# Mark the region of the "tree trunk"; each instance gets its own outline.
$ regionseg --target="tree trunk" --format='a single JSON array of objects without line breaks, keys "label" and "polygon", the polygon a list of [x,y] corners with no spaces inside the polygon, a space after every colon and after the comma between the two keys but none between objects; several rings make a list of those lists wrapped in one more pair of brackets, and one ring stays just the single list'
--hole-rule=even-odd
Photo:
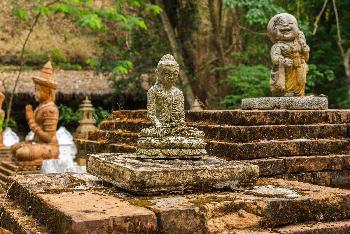
[{"label": "tree trunk", "polygon": [[195,100],[192,88],[190,84],[190,80],[186,73],[187,70],[185,65],[183,56],[180,48],[177,42],[175,31],[171,24],[166,12],[165,13],[163,2],[160,0],[155,0],[155,3],[163,9],[161,13],[160,14],[160,18],[167,36],[168,38],[169,43],[175,58],[181,67],[182,68],[180,71],[180,75],[182,82],[182,86],[183,86],[186,99],[189,105],[193,105],[192,104]]}]

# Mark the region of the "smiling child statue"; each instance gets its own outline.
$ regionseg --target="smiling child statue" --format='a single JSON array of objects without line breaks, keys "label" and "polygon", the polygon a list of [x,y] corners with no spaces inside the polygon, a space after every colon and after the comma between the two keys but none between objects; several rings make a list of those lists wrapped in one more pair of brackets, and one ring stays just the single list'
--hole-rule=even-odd
[{"label": "smiling child statue", "polygon": [[306,77],[308,69],[306,62],[308,61],[310,49],[306,42],[303,32],[299,30],[296,18],[294,16],[287,13],[282,13],[274,16],[269,22],[267,28],[269,37],[274,44],[271,49],[271,57],[273,65],[270,80],[270,87],[273,96],[304,96],[306,80]]},{"label": "smiling child statue", "polygon": [[149,89],[147,95],[147,107],[148,117],[152,124],[152,126],[141,131],[138,143],[137,153],[149,156],[179,157],[194,156],[201,156],[206,155],[204,137],[204,133],[194,128],[185,125],[184,96],[181,90],[175,87],[179,74],[179,65],[171,54],[167,54],[162,57],[157,66],[156,72],[157,80],[156,84]]},{"label": "smiling child statue", "polygon": [[35,134],[34,141],[27,141],[21,142],[12,146],[11,149],[13,156],[18,165],[23,168],[32,169],[41,166],[43,160],[48,159],[56,159],[59,155],[59,151],[58,142],[56,136],[56,130],[59,116],[59,112],[55,102],[55,92],[57,85],[52,79],[52,70],[51,62],[48,62],[43,68],[39,77],[32,77],[35,84],[35,99],[39,102],[39,106],[34,111],[31,105],[26,105],[25,113],[28,124],[30,128]]}]

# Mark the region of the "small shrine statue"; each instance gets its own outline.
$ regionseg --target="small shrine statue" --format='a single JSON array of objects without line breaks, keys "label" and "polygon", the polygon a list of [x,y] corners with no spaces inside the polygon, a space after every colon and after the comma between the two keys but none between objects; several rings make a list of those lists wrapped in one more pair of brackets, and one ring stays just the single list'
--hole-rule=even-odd
[{"label": "small shrine statue", "polygon": [[35,84],[35,99],[39,102],[39,106],[34,111],[31,105],[26,105],[25,113],[28,124],[30,128],[34,133],[34,141],[29,141],[21,142],[12,146],[11,150],[14,158],[20,167],[31,169],[41,166],[43,160],[50,159],[57,159],[59,155],[59,148],[56,136],[56,131],[59,115],[58,107],[55,104],[55,92],[57,85],[52,79],[52,69],[51,62],[47,62],[43,68],[39,77],[32,77]]},{"label": "small shrine statue", "polygon": [[194,128],[185,125],[184,96],[182,92],[174,86],[179,75],[179,65],[171,54],[167,54],[162,57],[158,64],[156,71],[157,80],[155,85],[148,90],[147,97],[147,107],[148,117],[152,123],[152,127],[141,130],[140,137],[138,141],[137,153],[150,156],[174,156],[178,157],[193,156],[201,156],[206,154],[204,138],[204,133]]},{"label": "small shrine statue", "polygon": [[2,93],[3,91],[3,84],[1,80],[0,82],[0,147],[4,147],[3,140],[3,128],[5,116],[5,113],[2,108],[5,97],[6,96]]},{"label": "small shrine statue", "polygon": [[306,77],[308,70],[307,62],[309,58],[309,53],[310,49],[306,42],[303,32],[299,30],[297,20],[293,15],[286,13],[282,13],[274,16],[269,22],[267,28],[268,34],[272,42],[274,43],[271,49],[271,57],[273,65],[270,80],[270,87],[273,96],[304,96],[305,89]]}]

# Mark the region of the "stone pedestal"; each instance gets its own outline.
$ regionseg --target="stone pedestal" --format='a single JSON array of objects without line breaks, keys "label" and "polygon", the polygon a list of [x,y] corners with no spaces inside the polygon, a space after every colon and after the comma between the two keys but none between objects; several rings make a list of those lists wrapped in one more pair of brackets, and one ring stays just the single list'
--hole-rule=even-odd
[{"label": "stone pedestal", "polygon": [[230,189],[237,189],[243,186],[248,186],[254,183],[258,177],[259,173],[258,166],[242,162],[222,160],[216,157],[207,156],[200,159],[157,159],[139,156],[135,154],[128,154],[107,153],[103,154],[90,155],[87,170],[89,173],[130,192],[138,194],[153,194],[192,191],[204,191]]},{"label": "stone pedestal", "polygon": [[242,99],[241,108],[244,110],[271,110],[277,109],[300,110],[324,110],[328,109],[328,98],[319,96],[303,96],[301,97],[272,97],[250,98]]}]

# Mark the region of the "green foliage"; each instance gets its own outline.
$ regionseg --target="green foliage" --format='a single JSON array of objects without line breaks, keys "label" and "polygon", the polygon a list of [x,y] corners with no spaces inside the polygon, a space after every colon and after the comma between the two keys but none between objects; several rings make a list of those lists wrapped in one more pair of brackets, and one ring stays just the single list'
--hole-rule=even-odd
[{"label": "green foliage", "polygon": [[80,25],[81,27],[85,28],[89,28],[95,30],[101,30],[105,27],[104,26],[100,17],[96,14],[88,14],[82,16],[77,19],[76,23]]},{"label": "green foliage", "polygon": [[28,13],[25,10],[21,9],[17,4],[13,6],[12,11],[12,15],[19,19],[24,21],[28,21],[30,17],[29,17]]},{"label": "green foliage", "polygon": [[[59,126],[64,126],[69,130],[72,132],[78,127],[80,119],[81,119],[81,112],[78,110],[74,111],[73,109],[69,107],[64,105],[60,105],[59,108],[60,115],[59,120],[58,122]],[[111,119],[112,116],[109,111],[106,110],[101,107],[98,107],[93,110],[93,116],[96,120],[96,124],[99,125],[101,121],[107,119]]]},{"label": "green foliage", "polygon": [[73,111],[73,109],[67,106],[61,104],[59,107],[59,112],[60,114],[58,124],[61,125],[65,126],[66,128],[71,129],[72,126],[77,126],[81,116],[79,111]]},{"label": "green foliage", "polygon": [[284,12],[284,9],[276,5],[273,0],[258,0],[260,1],[252,0],[223,0],[224,6],[227,7],[235,7],[233,6],[241,7],[245,9],[246,9],[245,18],[248,24],[251,25],[267,25],[268,22],[272,16],[278,13]]},{"label": "green foliage", "polygon": [[269,96],[269,80],[270,72],[268,68],[263,65],[248,66],[246,65],[241,65],[237,67],[230,67],[228,71],[228,77],[224,84],[229,86],[232,90],[230,95],[226,96],[222,102],[225,107],[234,108],[240,107],[241,99],[245,98]]},{"label": "green foliage", "polygon": [[99,126],[99,125],[102,121],[103,120],[111,120],[112,118],[112,116],[110,112],[106,110],[101,107],[98,107],[94,109],[93,113],[93,117],[95,118],[97,126]]},{"label": "green foliage", "polygon": [[309,69],[307,77],[306,88],[306,93],[311,94],[315,94],[315,87],[318,85],[323,85],[327,83],[329,83],[335,79],[335,76],[333,71],[329,69],[324,70],[320,70],[320,69],[317,65],[313,64],[309,64]]},{"label": "green foliage", "polygon": [[9,118],[9,120],[7,126],[6,125],[6,124],[3,126],[4,128],[9,127],[13,129],[17,128],[17,123],[13,118]]}]

